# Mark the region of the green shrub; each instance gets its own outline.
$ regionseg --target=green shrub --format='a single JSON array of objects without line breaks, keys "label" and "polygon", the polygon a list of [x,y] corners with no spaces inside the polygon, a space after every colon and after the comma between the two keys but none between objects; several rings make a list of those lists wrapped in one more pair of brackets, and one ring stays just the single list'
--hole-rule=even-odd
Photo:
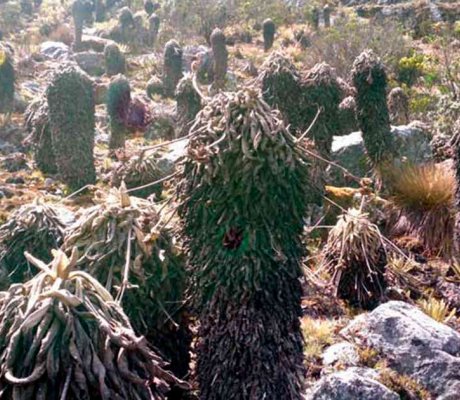
[{"label": "green shrub", "polygon": [[453,29],[454,36],[459,39],[460,39],[460,21],[458,21],[454,24]]},{"label": "green shrub", "polygon": [[423,93],[414,93],[411,97],[409,101],[409,106],[410,114],[415,115],[422,115],[433,109],[434,104],[435,100],[433,96]]},{"label": "green shrub", "polygon": [[339,77],[346,77],[351,69],[354,61],[359,54],[366,49],[372,49],[382,60],[387,67],[391,70],[397,67],[397,63],[400,58],[408,54],[408,44],[399,25],[388,21],[383,24],[374,21],[372,24],[364,23],[356,19],[338,19],[332,27],[326,30],[320,31],[312,40],[312,45],[309,50],[306,62],[309,67],[321,62],[325,62],[335,69]]},{"label": "green shrub", "polygon": [[399,82],[410,86],[414,85],[418,78],[422,76],[424,72],[427,68],[426,63],[426,57],[422,54],[414,54],[407,57],[403,57],[399,60],[397,68],[397,78]]}]

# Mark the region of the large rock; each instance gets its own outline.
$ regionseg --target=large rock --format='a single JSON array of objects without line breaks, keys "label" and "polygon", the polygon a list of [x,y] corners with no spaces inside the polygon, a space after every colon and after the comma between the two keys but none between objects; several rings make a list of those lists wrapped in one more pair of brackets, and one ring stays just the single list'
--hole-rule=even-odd
[{"label": "large rock", "polygon": [[399,400],[400,396],[377,381],[369,377],[350,370],[334,373],[321,378],[306,397],[307,400],[395,400]]},{"label": "large rock", "polygon": [[116,43],[112,40],[93,35],[85,35],[85,33],[82,37],[82,47],[86,50],[92,50],[96,52],[102,53],[103,52],[106,45]]},{"label": "large rock", "polygon": [[449,327],[433,320],[417,308],[406,303],[393,301],[380,306],[370,313],[361,315],[351,322],[341,333],[347,338],[355,341],[362,346],[374,348],[382,354],[388,361],[390,367],[400,373],[411,377],[428,389],[439,400],[458,400],[460,396],[460,334]]},{"label": "large rock", "polygon": [[[343,136],[335,136],[333,139],[331,156],[334,161],[346,169],[353,175],[361,178],[370,175],[371,171],[371,167],[366,156],[364,144],[362,137],[362,133],[359,131]],[[344,176],[343,172],[334,167],[330,167],[330,184],[337,187],[353,185],[354,181]]]},{"label": "large rock", "polygon": [[67,60],[69,56],[70,52],[69,46],[61,42],[45,41],[40,46],[40,54],[49,59],[56,60]]},{"label": "large rock", "polygon": [[392,133],[394,134],[396,147],[399,158],[404,159],[413,163],[418,164],[429,162],[433,160],[433,155],[431,145],[432,137],[427,128],[424,124],[418,121],[414,121],[408,125],[396,126],[392,127]]},{"label": "large rock", "polygon": [[169,175],[173,173],[180,159],[184,157],[187,153],[188,139],[184,139],[184,140],[177,142],[171,144],[164,148],[161,157],[158,161],[158,167],[164,172],[165,176]]},{"label": "large rock", "polygon": [[104,56],[102,53],[88,52],[82,52],[74,54],[74,59],[80,68],[90,75],[93,76],[101,76],[105,71]]},{"label": "large rock", "polygon": [[[393,126],[392,130],[395,140],[395,147],[397,151],[396,157],[402,161],[417,164],[425,163],[433,160],[433,152],[430,144],[431,140],[431,136],[424,125],[419,122],[415,121],[408,125],[398,126]],[[357,177],[363,177],[368,176],[371,172],[371,168],[366,156],[364,144],[361,131],[357,131],[347,135],[334,137],[332,145],[332,156],[333,160],[345,168]],[[335,168],[331,169],[333,181],[329,182],[335,186],[342,186],[352,184],[344,178],[342,173]]]}]

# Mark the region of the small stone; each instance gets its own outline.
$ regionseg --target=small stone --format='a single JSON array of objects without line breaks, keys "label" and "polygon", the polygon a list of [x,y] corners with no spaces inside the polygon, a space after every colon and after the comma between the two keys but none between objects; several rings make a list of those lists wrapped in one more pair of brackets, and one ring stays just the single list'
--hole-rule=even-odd
[{"label": "small stone", "polygon": [[338,363],[342,366],[357,366],[359,363],[359,356],[357,352],[356,347],[352,344],[348,342],[342,342],[329,346],[324,352],[322,357],[323,359],[323,364],[327,366],[333,365]]},{"label": "small stone", "polygon": [[21,177],[9,177],[11,178],[7,178],[6,181],[7,184],[25,184],[25,180]]},{"label": "small stone", "polygon": [[44,182],[44,186],[46,190],[51,189],[54,184],[54,180],[50,178],[46,178]]},{"label": "small stone", "polygon": [[3,186],[1,187],[0,188],[0,198],[6,198],[8,199],[14,196],[14,191],[13,191],[7,187]]}]

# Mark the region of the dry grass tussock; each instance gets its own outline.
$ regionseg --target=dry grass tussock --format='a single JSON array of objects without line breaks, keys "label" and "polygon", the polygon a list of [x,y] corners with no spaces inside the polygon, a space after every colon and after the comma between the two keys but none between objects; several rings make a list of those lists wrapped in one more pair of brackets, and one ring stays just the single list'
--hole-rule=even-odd
[{"label": "dry grass tussock", "polygon": [[455,221],[455,209],[454,198],[456,186],[455,173],[444,165],[430,164],[417,166],[411,165],[395,169],[390,172],[389,186],[392,203],[391,216],[389,225],[394,236],[406,235],[418,238],[423,244],[428,255],[447,257],[451,257],[453,246],[453,232]]}]

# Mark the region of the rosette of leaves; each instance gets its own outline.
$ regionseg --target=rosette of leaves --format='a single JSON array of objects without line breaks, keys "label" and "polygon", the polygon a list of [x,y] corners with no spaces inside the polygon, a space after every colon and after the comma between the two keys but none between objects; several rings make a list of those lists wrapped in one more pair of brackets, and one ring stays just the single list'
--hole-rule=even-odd
[{"label": "rosette of leaves", "polygon": [[228,51],[226,45],[226,39],[225,35],[221,29],[217,28],[212,32],[210,39],[213,56],[213,75],[214,79],[213,86],[214,89],[221,89],[225,87],[228,65]]},{"label": "rosette of leaves", "polygon": [[135,24],[134,17],[133,13],[130,8],[125,6],[120,11],[118,20],[119,24],[119,28],[121,35],[120,39],[124,43],[132,43],[133,39],[134,39],[133,35],[135,30]]},{"label": "rosette of leaves", "polygon": [[109,117],[110,125],[109,149],[113,150],[119,148],[124,148],[125,144],[125,140],[128,134],[128,130],[126,124],[128,114],[131,101],[131,90],[129,81],[124,76],[120,75],[110,82],[107,93],[107,112]]},{"label": "rosette of leaves", "polygon": [[377,226],[370,221],[368,214],[359,209],[352,208],[340,216],[336,224],[330,231],[326,245],[323,250],[323,264],[330,272],[332,277],[331,281],[337,296],[345,300],[351,305],[367,309],[372,309],[382,300],[386,286],[384,274],[387,261],[386,253],[381,234]]},{"label": "rosette of leaves", "polygon": [[264,51],[268,51],[273,47],[276,30],[276,27],[274,22],[270,19],[265,19],[267,20],[264,20],[262,28],[263,28],[264,50]]},{"label": "rosette of leaves", "polygon": [[392,125],[404,125],[409,123],[409,98],[408,96],[401,87],[394,87],[388,95],[388,107]]},{"label": "rosette of leaves", "polygon": [[95,124],[95,105],[92,82],[90,78],[78,68],[70,66],[56,73],[46,91],[54,155],[58,171],[64,181],[72,191],[89,184],[94,184],[96,179],[93,150],[94,146]]},{"label": "rosette of leaves", "polygon": [[160,3],[151,1],[152,0],[145,0],[144,3],[144,10],[150,18],[150,16],[155,12],[160,9],[161,6]]},{"label": "rosette of leaves", "polygon": [[339,136],[349,134],[359,129],[358,126],[356,114],[356,102],[354,96],[348,96],[341,101],[338,108],[338,113],[339,131],[335,134]]},{"label": "rosette of leaves", "polygon": [[126,62],[125,57],[116,43],[112,43],[105,45],[104,52],[105,68],[107,76],[113,76],[119,74],[124,74],[126,71]]},{"label": "rosette of leaves", "polygon": [[44,174],[53,174],[57,173],[57,166],[53,148],[51,127],[50,126],[48,105],[46,97],[42,96],[30,104],[25,111],[25,124],[28,131],[29,135],[25,142],[32,145],[34,159],[37,166]]},{"label": "rosette of leaves", "polygon": [[13,107],[15,88],[15,71],[13,59],[12,55],[9,49],[5,46],[0,43],[0,113],[8,114],[13,111]]},{"label": "rosette of leaves", "polygon": [[262,67],[258,80],[261,85],[264,100],[272,107],[277,109],[281,112],[286,124],[290,126],[294,131],[301,130],[305,124],[305,119],[302,114],[303,104],[303,98],[301,95],[301,77],[291,59],[279,52],[273,52],[265,62]]},{"label": "rosette of leaves", "polygon": [[177,130],[176,137],[180,137],[187,136],[189,130],[196,116],[202,107],[202,100],[200,95],[194,87],[192,76],[186,75],[179,83],[176,92],[176,99],[177,103],[176,108],[176,112]]},{"label": "rosette of leaves", "polygon": [[183,49],[176,40],[170,40],[165,46],[164,53],[163,88],[163,94],[166,96],[173,97],[175,93],[177,85],[183,76]]},{"label": "rosette of leaves", "polygon": [[166,370],[166,362],[150,347],[145,338],[137,337],[120,305],[100,283],[86,272],[76,270],[77,252],[73,251],[70,259],[61,251],[53,251],[54,259],[49,265],[27,253],[26,258],[41,272],[26,283],[11,286],[6,292],[0,292],[0,392],[5,399],[45,399],[49,400],[72,399],[92,399],[96,400],[117,399],[163,400],[170,387],[177,385],[186,387],[185,383]]},{"label": "rosette of leaves", "polygon": [[[334,69],[325,63],[321,63],[314,66],[306,75],[302,81],[302,93],[305,105],[302,110],[302,115],[305,121],[315,121],[311,128],[310,135],[314,142],[318,152],[324,156],[329,156],[331,149],[333,137],[340,129],[339,110],[339,106],[341,102],[342,90],[337,79]],[[318,118],[314,119],[319,111]],[[308,127],[304,126],[305,130]]]},{"label": "rosette of leaves", "polygon": [[454,234],[454,248],[456,253],[459,254],[460,248],[460,212],[459,214],[460,206],[460,117],[454,125],[453,129],[454,133],[452,140],[452,145],[454,157],[453,156],[454,163],[454,167],[456,184],[454,202],[455,202],[456,212]]},{"label": "rosette of leaves", "polygon": [[363,135],[363,139],[367,154],[374,168],[391,163],[394,157],[394,142],[392,134],[386,96],[387,82],[387,76],[383,64],[376,54],[371,50],[366,50],[358,56],[353,65],[352,76],[353,83],[356,90],[356,103],[358,124]]},{"label": "rosette of leaves", "polygon": [[148,22],[149,26],[150,44],[152,46],[154,46],[157,40],[158,35],[160,27],[160,22],[161,22],[159,17],[157,14],[153,13],[153,14],[149,16]]},{"label": "rosette of leaves", "polygon": [[38,271],[24,258],[24,252],[33,252],[48,263],[52,258],[50,249],[58,248],[63,242],[66,226],[73,220],[73,216],[68,210],[38,201],[22,206],[10,216],[6,223],[0,226],[0,268],[4,277],[0,282],[0,290],[5,289],[12,283],[22,283],[33,277]]},{"label": "rosette of leaves", "polygon": [[309,181],[309,164],[279,115],[266,104],[257,90],[250,88],[236,93],[221,93],[213,98],[198,115],[190,133],[190,140],[179,189],[181,205],[178,211],[183,221],[183,232],[191,275],[191,295],[197,308],[200,322],[199,337],[197,344],[197,372],[201,399],[301,399],[303,366],[302,341],[299,324],[301,291],[299,280],[301,274],[300,261],[305,249],[301,240],[304,227],[303,220],[313,188]]},{"label": "rosette of leaves", "polygon": [[87,21],[91,21],[93,17],[94,5],[91,0],[75,0],[72,5],[71,11],[74,22],[75,37],[74,42],[74,49],[78,51],[82,48],[82,38],[84,22]]},{"label": "rosette of leaves", "polygon": [[[163,184],[159,183],[154,185],[149,185],[149,184],[157,181],[164,177],[165,177],[165,171],[159,166],[159,155],[141,152],[139,155],[131,157],[128,161],[122,163],[115,168],[112,174],[110,183],[112,187],[119,187],[123,181],[128,189],[135,189],[131,191],[131,195],[136,197],[145,198],[154,195],[156,200],[160,201],[163,189]],[[146,185],[150,186],[142,187]]]},{"label": "rosette of leaves", "polygon": [[127,195],[126,188],[123,184],[121,189],[112,189],[111,193],[97,205],[85,211],[75,225],[69,229],[64,245],[66,250],[76,247],[81,255],[77,263],[80,268],[88,272],[104,285],[122,305],[131,322],[136,333],[145,336],[171,364],[171,368],[178,376],[183,377],[187,374],[190,359],[189,348],[191,340],[184,304],[185,271],[182,259],[169,232],[161,226],[161,220],[151,203],[141,199],[131,198]]}]

